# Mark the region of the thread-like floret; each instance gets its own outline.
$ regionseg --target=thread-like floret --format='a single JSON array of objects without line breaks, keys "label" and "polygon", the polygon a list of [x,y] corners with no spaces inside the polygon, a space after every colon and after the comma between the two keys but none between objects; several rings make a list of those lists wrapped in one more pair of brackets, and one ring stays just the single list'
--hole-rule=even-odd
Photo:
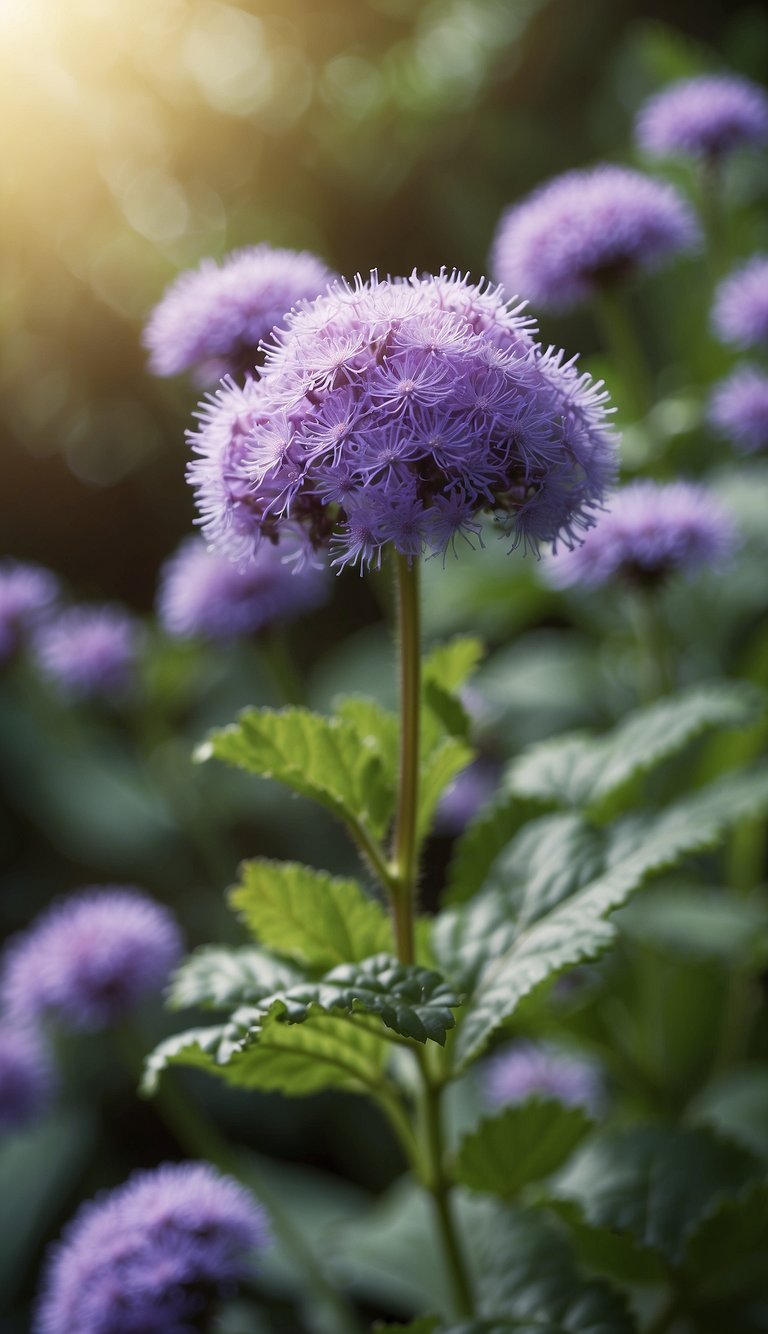
[{"label": "thread-like floret", "polygon": [[34,648],[41,671],[64,693],[73,697],[118,696],[130,688],[135,678],[141,638],[138,620],[119,605],[90,605],[82,604],[65,609],[42,625],[35,636]]},{"label": "thread-like floret", "polygon": [[768,374],[757,366],[743,364],[716,385],[710,399],[708,414],[711,425],[742,453],[753,453],[768,450]]},{"label": "thread-like floret", "polygon": [[18,650],[27,634],[50,610],[59,592],[58,580],[50,571],[37,565],[6,558],[0,564],[0,664],[8,661]]},{"label": "thread-like floret", "polygon": [[50,1016],[66,1028],[77,1030],[97,1030],[113,1024],[132,1010],[145,996],[161,993],[182,954],[181,934],[170,911],[133,887],[90,887],[51,907],[9,944],[0,971],[0,1001],[18,1022],[35,1022]]},{"label": "thread-like floret", "polygon": [[680,252],[693,248],[699,242],[699,229],[691,209],[676,189],[640,172],[616,165],[605,164],[589,169],[571,171],[548,182],[503,214],[493,245],[491,265],[494,276],[509,290],[517,291],[541,309],[565,311],[592,297],[602,288],[626,281],[640,271],[651,270]]},{"label": "thread-like floret", "polygon": [[9,1028],[6,1021],[0,1036],[0,1136],[22,1129],[36,1121],[48,1107],[54,1083],[52,1062],[42,1040],[32,1027]]},{"label": "thread-like floret", "polygon": [[742,348],[768,346],[768,254],[757,254],[735,270],[719,284],[716,290],[712,313],[712,325],[717,336],[726,344]]},{"label": "thread-like floret", "polygon": [[237,566],[220,552],[209,550],[200,538],[194,537],[185,541],[162,569],[158,598],[158,615],[167,632],[180,638],[198,637],[214,640],[227,640],[255,633],[279,622],[291,619],[322,604],[328,595],[327,571],[308,565],[295,573],[287,563],[282,548],[265,542],[245,565]]},{"label": "thread-like floret", "polygon": [[549,558],[545,567],[553,584],[563,587],[579,583],[595,586],[617,579],[644,585],[657,584],[676,572],[690,572],[728,557],[737,545],[737,534],[729,515],[705,487],[683,481],[667,484],[645,480],[632,483],[616,493],[609,509],[579,547],[571,552],[561,552]]},{"label": "thread-like floret", "polygon": [[644,104],[637,117],[635,133],[638,146],[649,155],[661,157],[678,155],[719,159],[740,148],[760,146],[768,141],[768,96],[760,86],[744,78],[727,75],[704,75],[679,81],[663,89]]},{"label": "thread-like floret", "polygon": [[190,437],[195,457],[189,469],[206,538],[236,560],[247,559],[263,539],[293,541],[307,554],[331,544],[336,565],[377,565],[388,543],[410,558],[452,547],[457,537],[478,538],[482,513],[492,513],[514,544],[563,541],[572,545],[591,523],[614,476],[616,451],[605,390],[554,349],[543,350],[534,342],[531,321],[498,290],[443,272],[439,276],[336,284],[323,297],[291,314],[268,352],[259,384],[226,382],[199,410],[200,426]]},{"label": "thread-like floret", "polygon": [[521,1041],[502,1049],[487,1062],[484,1072],[484,1090],[488,1103],[495,1108],[518,1104],[532,1097],[552,1098],[570,1106],[581,1106],[592,1113],[597,1109],[602,1099],[602,1082],[598,1071],[592,1063],[579,1056],[566,1052],[551,1044],[526,1042]]},{"label": "thread-like floret", "polygon": [[124,1185],[84,1205],[50,1253],[34,1327],[35,1334],[176,1334],[209,1327],[220,1297],[228,1297],[251,1270],[254,1256],[268,1244],[268,1234],[264,1210],[242,1186],[203,1163],[170,1164],[132,1176]]},{"label": "thread-like floret", "polygon": [[224,374],[240,375],[253,370],[260,358],[259,346],[292,307],[301,301],[314,299],[335,276],[322,261],[309,252],[296,252],[263,244],[233,252],[218,264],[210,259],[203,260],[197,269],[184,272],[171,284],[152,313],[143,336],[150,355],[150,369],[159,376],[171,376],[194,368],[203,384],[213,384]]}]

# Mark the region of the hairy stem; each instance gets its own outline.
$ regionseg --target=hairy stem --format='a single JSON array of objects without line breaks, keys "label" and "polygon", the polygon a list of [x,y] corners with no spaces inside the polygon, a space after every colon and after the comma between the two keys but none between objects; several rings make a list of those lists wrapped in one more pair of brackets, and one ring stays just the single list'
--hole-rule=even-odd
[{"label": "hairy stem", "polygon": [[605,350],[614,362],[623,382],[628,413],[634,420],[641,421],[646,417],[652,404],[651,378],[644,352],[631,319],[628,314],[623,294],[613,286],[605,285],[598,290],[595,301],[595,312]]},{"label": "hairy stem", "polygon": [[398,594],[400,670],[400,766],[398,798],[392,847],[390,892],[398,957],[406,965],[414,962],[414,903],[418,870],[418,841],[417,832],[419,788],[420,674],[421,669],[420,644],[419,566],[396,551],[394,555]]},{"label": "hairy stem", "polygon": [[451,1198],[451,1182],[445,1170],[444,1159],[445,1155],[441,1109],[442,1087],[431,1082],[425,1053],[420,1053],[420,1066],[424,1082],[424,1133],[426,1149],[426,1169],[428,1174],[425,1184],[432,1197],[438,1231],[442,1245],[452,1290],[452,1299],[455,1312],[459,1317],[471,1317],[474,1312],[473,1294],[468,1268],[456,1223]]}]

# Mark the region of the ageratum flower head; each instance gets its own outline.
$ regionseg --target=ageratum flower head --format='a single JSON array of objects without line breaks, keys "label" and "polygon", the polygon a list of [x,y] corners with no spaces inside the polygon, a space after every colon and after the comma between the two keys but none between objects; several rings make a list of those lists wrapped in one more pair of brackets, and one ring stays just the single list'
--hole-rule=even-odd
[{"label": "ageratum flower head", "polygon": [[167,1164],[151,1171],[137,1173],[122,1186],[83,1206],[50,1252],[34,1326],[34,1334],[185,1334],[208,1327],[221,1297],[229,1297],[252,1268],[254,1256],[267,1245],[268,1233],[263,1209],[242,1186],[203,1163]]},{"label": "ageratum flower head", "polygon": [[196,456],[189,470],[207,540],[236,559],[244,559],[264,540],[292,540],[305,554],[332,542],[336,564],[377,565],[388,543],[409,558],[446,550],[461,535],[473,540],[484,512],[494,515],[514,543],[573,542],[591,522],[614,475],[616,446],[609,422],[606,393],[561,353],[535,345],[529,321],[496,290],[444,273],[435,276],[336,284],[314,302],[292,313],[267,355],[264,375],[257,385],[227,383],[200,408],[200,427],[190,438]]},{"label": "ageratum flower head", "polygon": [[768,450],[768,373],[755,366],[745,364],[737,368],[727,377],[716,385],[710,399],[708,410],[709,419],[712,426],[742,453],[753,453]]},{"label": "ageratum flower head", "polygon": [[598,1110],[602,1095],[602,1082],[595,1066],[582,1058],[563,1051],[551,1044],[519,1042],[502,1049],[487,1062],[484,1072],[484,1092],[489,1105],[495,1108],[519,1104],[532,1097],[543,1097],[555,1099],[567,1105],[582,1106],[588,1111]]},{"label": "ageratum flower head", "polygon": [[72,697],[115,696],[124,693],[132,684],[135,678],[141,638],[140,627],[136,618],[118,605],[78,605],[64,610],[41,626],[35,637],[35,651],[41,670],[62,692]]},{"label": "ageratum flower head", "polygon": [[147,995],[161,993],[182,954],[182,940],[171,912],[132,887],[90,887],[48,909],[32,926],[9,943],[0,973],[0,1001],[18,1022],[34,1022],[49,1016],[71,1030],[97,1030],[113,1024],[129,1012]]},{"label": "ageratum flower head", "polygon": [[716,289],[712,315],[712,323],[715,334],[726,344],[742,348],[768,346],[768,254],[756,254],[720,283]]},{"label": "ageratum flower head", "polygon": [[607,164],[588,169],[571,171],[550,181],[503,215],[493,244],[491,265],[494,275],[508,290],[520,292],[534,304],[548,310],[567,310],[595,296],[601,288],[621,283],[698,244],[699,229],[691,209],[674,187],[629,168]]},{"label": "ageratum flower head", "polygon": [[33,1028],[24,1027],[10,1028],[7,1019],[0,1033],[0,1137],[12,1131],[20,1130],[37,1120],[49,1106],[54,1082],[52,1063],[40,1037]]},{"label": "ageratum flower head", "polygon": [[318,296],[335,275],[312,253],[278,249],[264,244],[239,250],[224,258],[220,265],[209,259],[203,260],[198,268],[181,274],[168,289],[150,317],[144,335],[145,346],[150,350],[150,369],[159,376],[170,376],[195,368],[201,383],[213,384],[224,374],[240,375],[253,370],[259,359],[259,345],[297,302]]},{"label": "ageratum flower head", "polygon": [[636,139],[641,149],[650,155],[661,157],[678,155],[719,159],[742,147],[760,146],[768,141],[768,97],[762,88],[747,79],[732,75],[703,75],[674,83],[653,96],[640,110],[636,124]]},{"label": "ageratum flower head", "polygon": [[705,487],[682,481],[665,485],[643,479],[624,487],[613,498],[609,510],[577,549],[550,557],[546,569],[552,582],[561,587],[579,583],[596,586],[615,579],[652,587],[676,572],[689,572],[730,556],[737,543],[737,536],[729,515]]},{"label": "ageratum flower head", "polygon": [[27,634],[50,610],[58,594],[59,588],[58,580],[51,572],[39,566],[11,559],[0,561],[0,663],[5,663],[17,652]]},{"label": "ageratum flower head", "polygon": [[209,550],[200,538],[194,537],[185,541],[162,569],[158,600],[158,611],[161,622],[169,634],[180,638],[200,637],[212,640],[228,640],[258,632],[274,624],[300,615],[326,601],[328,589],[327,571],[308,564],[295,574],[286,562],[282,546],[263,543],[245,565],[237,566],[221,553]]}]

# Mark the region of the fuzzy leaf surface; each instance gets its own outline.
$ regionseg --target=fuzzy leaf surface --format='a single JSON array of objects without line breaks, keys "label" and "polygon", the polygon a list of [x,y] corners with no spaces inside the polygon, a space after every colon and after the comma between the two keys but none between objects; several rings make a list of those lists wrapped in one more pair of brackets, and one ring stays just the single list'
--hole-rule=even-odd
[{"label": "fuzzy leaf surface", "polygon": [[593,1127],[592,1119],[579,1107],[565,1105],[554,1099],[530,1098],[517,1105],[506,1108],[494,1117],[483,1120],[475,1130],[464,1137],[459,1146],[455,1164],[456,1179],[471,1189],[511,1198],[525,1185],[548,1176],[560,1168]]},{"label": "fuzzy leaf surface", "polygon": [[335,877],[299,864],[257,859],[242,864],[240,884],[230,891],[230,902],[246,925],[263,945],[277,953],[314,968],[327,969],[344,962],[359,962],[381,952],[391,951],[393,947],[391,922],[381,904],[367,896],[356,881]]},{"label": "fuzzy leaf surface", "polygon": [[222,946],[203,946],[196,950],[183,962],[174,975],[169,994],[169,1004],[175,1009],[199,1007],[230,1010],[235,1006],[256,1001],[273,994],[279,989],[297,984],[303,977],[298,970],[252,946],[233,948]]}]

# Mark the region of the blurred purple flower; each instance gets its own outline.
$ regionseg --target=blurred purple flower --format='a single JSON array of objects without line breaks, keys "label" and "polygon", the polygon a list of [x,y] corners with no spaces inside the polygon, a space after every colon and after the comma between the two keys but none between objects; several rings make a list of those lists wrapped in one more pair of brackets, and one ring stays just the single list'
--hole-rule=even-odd
[{"label": "blurred purple flower", "polygon": [[709,403],[708,416],[712,426],[744,454],[768,450],[768,373],[755,366],[743,364],[715,386]]},{"label": "blurred purple flower", "polygon": [[50,1252],[34,1326],[35,1334],[185,1334],[208,1326],[220,1297],[231,1297],[237,1284],[249,1275],[255,1254],[269,1243],[264,1210],[242,1186],[203,1163],[166,1164],[151,1171],[136,1173],[122,1186],[83,1205]]},{"label": "blurred purple flower", "polygon": [[409,557],[449,548],[461,535],[471,542],[479,535],[479,513],[492,512],[514,544],[561,540],[571,545],[590,523],[615,472],[616,441],[609,424],[606,392],[553,349],[544,352],[534,343],[529,320],[508,304],[501,292],[446,273],[431,277],[337,284],[312,304],[291,314],[268,354],[259,385],[227,383],[199,409],[200,427],[189,437],[196,456],[189,469],[207,540],[234,559],[245,560],[264,537],[273,540],[283,532],[307,554],[334,541],[337,564],[377,565],[388,542]]},{"label": "blurred purple flower", "polygon": [[6,1020],[0,1035],[0,1136],[23,1128],[37,1120],[47,1108],[51,1098],[54,1082],[52,1063],[40,1037],[33,1028],[26,1026],[10,1029]]},{"label": "blurred purple flower", "polygon": [[265,244],[236,251],[223,259],[220,265],[206,258],[196,270],[184,272],[171,284],[150,317],[143,337],[150,354],[150,369],[159,376],[171,376],[195,367],[201,383],[213,384],[224,374],[240,375],[253,370],[259,358],[259,345],[295,304],[318,297],[335,275],[312,253],[278,249]]},{"label": "blurred purple flower", "polygon": [[516,291],[545,310],[567,310],[594,296],[602,288],[626,281],[639,271],[652,269],[679,252],[693,248],[699,241],[699,230],[694,215],[682,196],[670,185],[625,167],[603,164],[593,168],[568,172],[547,183],[503,214],[493,244],[491,267],[495,276],[509,291]]},{"label": "blurred purple flower", "polygon": [[768,96],[760,86],[744,78],[732,75],[705,75],[679,81],[661,90],[642,107],[636,122],[636,140],[643,151],[658,157],[681,155],[719,158],[741,147],[757,146],[768,142]]},{"label": "blurred purple flower", "polygon": [[492,798],[498,786],[499,778],[499,766],[486,758],[480,758],[464,769],[446,790],[440,800],[436,814],[436,825],[438,832],[453,835],[460,833],[466,826]]},{"label": "blurred purple flower", "polygon": [[714,331],[723,343],[743,348],[768,345],[768,254],[757,254],[733,272],[719,284],[716,290],[712,312],[712,323]]},{"label": "blurred purple flower", "polygon": [[517,1104],[536,1096],[556,1099],[569,1106],[580,1106],[592,1113],[597,1111],[602,1100],[602,1082],[599,1072],[591,1062],[563,1051],[552,1044],[519,1042],[502,1049],[487,1062],[484,1071],[484,1091],[488,1104],[495,1109]]},{"label": "blurred purple flower", "polygon": [[49,1015],[73,1030],[96,1030],[117,1022],[147,995],[161,992],[183,953],[180,933],[171,911],[131,887],[90,887],[49,908],[25,931],[10,942],[0,968],[0,999],[10,1015],[20,1022],[35,1022]]},{"label": "blurred purple flower", "polygon": [[66,694],[73,697],[112,696],[124,693],[134,681],[140,644],[140,625],[136,618],[116,604],[88,605],[83,604],[66,609],[40,627],[35,638],[35,650],[38,662],[44,674]]},{"label": "blurred purple flower", "polygon": [[571,552],[562,551],[546,559],[545,570],[552,583],[560,587],[581,583],[596,586],[618,578],[647,585],[657,583],[679,570],[686,572],[728,557],[737,546],[737,535],[731,519],[712,494],[702,486],[682,481],[668,484],[642,480],[626,486],[613,497],[610,508],[587,535],[583,544]]},{"label": "blurred purple flower", "polygon": [[37,625],[51,608],[59,592],[59,583],[55,576],[43,567],[10,559],[0,560],[0,664],[9,660],[21,646],[25,633]]},{"label": "blurred purple flower", "polygon": [[162,569],[157,602],[160,620],[169,634],[180,637],[200,637],[215,640],[227,640],[255,633],[281,621],[294,618],[324,602],[328,594],[327,571],[309,565],[296,572],[286,563],[283,548],[264,542],[248,563],[239,568],[220,552],[210,551],[200,538],[194,537],[185,541]]}]

